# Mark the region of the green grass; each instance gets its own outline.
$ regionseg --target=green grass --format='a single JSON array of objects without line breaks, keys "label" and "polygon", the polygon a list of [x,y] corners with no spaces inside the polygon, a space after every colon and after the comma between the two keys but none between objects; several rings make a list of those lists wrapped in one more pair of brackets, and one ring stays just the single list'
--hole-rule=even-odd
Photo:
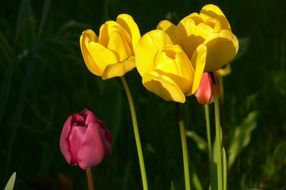
[{"label": "green grass", "polygon": [[[286,174],[286,122],[285,118],[286,108],[286,31],[282,22],[286,15],[284,8],[285,3],[281,0],[271,1],[219,1],[181,0],[177,1],[129,0],[122,1],[116,0],[95,1],[89,0],[72,2],[68,1],[44,1],[17,0],[0,2],[0,135],[0,188],[4,187],[13,172],[18,172],[14,189],[29,189],[39,183],[54,186],[58,181],[58,173],[68,176],[73,182],[75,190],[86,188],[85,173],[77,167],[71,167],[66,164],[59,150],[59,136],[65,119],[72,113],[81,111],[85,107],[92,109],[106,124],[113,134],[113,152],[103,163],[94,168],[94,178],[97,189],[141,189],[140,174],[127,99],[118,78],[104,81],[89,72],[83,62],[78,43],[81,32],[89,26],[98,33],[99,26],[107,19],[115,19],[118,14],[124,12],[131,14],[137,22],[142,34],[152,29],[168,14],[175,23],[189,13],[200,10],[203,5],[211,2],[220,6],[228,18],[235,34],[240,38],[247,39],[247,43],[241,44],[241,55],[231,64],[232,74],[224,78],[225,98],[222,107],[222,124],[226,151],[230,147],[230,143],[236,128],[250,112],[257,111],[257,125],[252,134],[250,142],[240,153],[229,171],[229,189],[249,189],[253,188],[282,190],[286,188],[285,178]],[[175,113],[176,107],[174,103],[164,101],[146,90],[142,85],[138,72],[134,70],[126,75],[132,92],[137,112],[146,167],[150,189],[184,189],[183,169],[178,126]],[[196,171],[204,190],[208,188],[209,174],[207,153],[200,150],[192,139],[188,141],[191,171]],[[206,139],[203,108],[197,104],[194,98],[190,97],[184,106],[186,127]],[[214,126],[212,121],[212,133],[214,136]]]}]

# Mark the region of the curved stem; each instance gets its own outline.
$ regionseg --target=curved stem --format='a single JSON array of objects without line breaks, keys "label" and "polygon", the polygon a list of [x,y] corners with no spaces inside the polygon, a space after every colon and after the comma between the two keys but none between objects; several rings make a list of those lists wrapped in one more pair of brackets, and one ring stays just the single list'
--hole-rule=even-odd
[{"label": "curved stem", "polygon": [[183,160],[184,169],[185,187],[186,190],[191,190],[190,179],[189,169],[188,154],[187,143],[186,138],[185,125],[184,127],[183,114],[182,106],[183,105],[179,104],[178,116],[180,132],[182,148]]},{"label": "curved stem", "polygon": [[215,108],[215,120],[216,138],[216,148],[217,166],[217,174],[218,186],[218,190],[223,190],[223,178],[222,160],[222,143],[221,134],[220,117],[220,112],[219,99],[216,85],[214,83],[213,88],[214,92]]},{"label": "curved stem", "polygon": [[91,167],[90,167],[86,169],[87,182],[88,186],[88,190],[95,190],[93,181],[93,177]]},{"label": "curved stem", "polygon": [[121,80],[126,93],[129,104],[130,109],[131,113],[132,120],[134,133],[136,144],[139,161],[140,168],[142,180],[143,189],[146,190],[148,190],[148,187],[146,174],[144,160],[143,156],[142,149],[139,132],[135,109],[132,97],[126,80],[123,75],[123,77],[121,77]]},{"label": "curved stem", "polygon": [[207,104],[204,105],[205,114],[205,118],[207,133],[207,140],[208,146],[209,162],[209,166],[211,169],[211,162],[212,152],[211,137],[210,124],[209,109],[209,105]]}]

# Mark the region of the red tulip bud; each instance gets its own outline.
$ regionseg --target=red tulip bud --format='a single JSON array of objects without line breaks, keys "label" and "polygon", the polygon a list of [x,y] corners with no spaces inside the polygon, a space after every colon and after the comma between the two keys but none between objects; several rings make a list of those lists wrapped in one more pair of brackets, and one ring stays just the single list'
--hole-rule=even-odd
[{"label": "red tulip bud", "polygon": [[97,118],[94,113],[85,108],[80,114],[76,113],[68,117],[64,125],[60,138],[60,149],[67,162],[71,165],[79,165],[80,168],[85,169],[98,164],[109,154],[111,153],[111,146],[112,136],[105,126],[102,121]]},{"label": "red tulip bud", "polygon": [[[213,90],[211,77],[209,73],[205,72],[206,73],[203,73],[199,88],[197,90],[195,94],[196,97],[198,102],[201,104],[209,104],[213,102],[214,95],[214,91]],[[218,74],[214,73],[215,78],[218,76],[216,75]]]}]

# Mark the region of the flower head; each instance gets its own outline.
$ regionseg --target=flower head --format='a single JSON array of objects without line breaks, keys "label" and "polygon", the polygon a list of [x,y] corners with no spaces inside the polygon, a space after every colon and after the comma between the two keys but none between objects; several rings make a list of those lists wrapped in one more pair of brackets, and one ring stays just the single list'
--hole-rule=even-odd
[{"label": "flower head", "polygon": [[213,102],[214,94],[212,84],[211,78],[209,73],[205,72],[202,77],[201,80],[199,87],[195,93],[195,96],[197,100],[200,104],[209,104]]},{"label": "flower head", "polygon": [[162,21],[158,24],[157,28],[167,32],[169,36],[181,46],[186,53],[188,57],[191,57],[196,49],[199,45],[204,44],[207,48],[207,54],[206,63],[204,71],[208,72],[215,71],[219,69],[231,61],[235,56],[238,50],[239,45],[236,36],[232,33],[230,25],[227,19],[221,9],[215,5],[209,4],[203,7],[199,13],[193,13],[189,15],[184,18],[176,25],[166,20]]},{"label": "flower head", "polygon": [[111,134],[104,125],[102,121],[98,120],[96,116],[92,112],[85,108],[80,114],[76,113],[68,117],[65,123],[61,133],[60,140],[60,149],[68,164],[73,165],[79,165],[80,168],[85,169],[92,166],[99,164],[107,155],[111,153],[111,142],[112,138]]},{"label": "flower head", "polygon": [[142,78],[143,85],[149,90],[168,101],[185,102],[185,97],[194,93],[198,87],[204,69],[206,57],[206,48],[204,44],[197,47],[193,53],[190,59],[179,45],[175,44],[166,32],[157,29],[149,32],[142,36],[142,37],[138,43],[135,51],[136,57],[136,67]]},{"label": "flower head", "polygon": [[127,72],[131,70],[135,67],[134,50],[137,43],[140,38],[140,32],[138,27],[131,16],[126,14],[120,14],[115,21],[107,21],[100,27],[99,36],[98,36],[90,29],[85,30],[82,34],[80,38],[80,44],[81,50],[85,63],[87,67],[92,73],[105,79],[123,76]]}]

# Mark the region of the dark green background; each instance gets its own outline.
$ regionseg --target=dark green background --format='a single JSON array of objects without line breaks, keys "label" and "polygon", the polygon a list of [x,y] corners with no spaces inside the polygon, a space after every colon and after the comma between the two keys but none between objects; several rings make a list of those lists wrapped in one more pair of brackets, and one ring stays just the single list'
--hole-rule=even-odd
[{"label": "dark green background", "polygon": [[[56,189],[59,182],[57,177],[59,173],[66,175],[73,183],[74,189],[86,189],[85,173],[77,167],[68,166],[59,150],[59,136],[65,119],[74,112],[79,112],[85,107],[90,108],[104,121],[113,134],[113,153],[104,162],[93,169],[96,189],[142,189],[129,109],[123,89],[118,79],[103,81],[89,72],[82,59],[78,43],[81,32],[87,28],[91,28],[98,33],[100,25],[109,19],[115,19],[119,13],[130,13],[139,26],[142,34],[155,28],[159,21],[170,15],[172,21],[176,23],[185,16],[194,11],[198,12],[205,4],[214,3],[222,9],[231,24],[233,31],[241,41],[239,54],[232,64],[232,74],[224,78],[225,90],[225,98],[222,110],[222,119],[224,135],[224,143],[227,148],[235,127],[252,111],[258,111],[257,127],[252,135],[251,142],[241,153],[229,173],[229,190],[253,188],[280,190],[286,189],[285,177],[286,173],[286,79],[285,75],[286,55],[285,4],[283,0],[232,1],[172,0],[107,0],[103,1],[95,0],[53,0],[0,0],[0,158],[0,188],[4,188],[6,182],[14,170],[17,174],[16,189]],[[177,190],[184,188],[181,148],[176,117],[176,107],[174,103],[164,101],[143,88],[136,69],[126,75],[135,100],[150,190],[168,190],[172,179]],[[199,150],[193,140],[188,141],[191,171],[195,170],[205,190],[209,181],[207,154]],[[205,138],[203,110],[191,96],[184,106],[186,126]]]}]

